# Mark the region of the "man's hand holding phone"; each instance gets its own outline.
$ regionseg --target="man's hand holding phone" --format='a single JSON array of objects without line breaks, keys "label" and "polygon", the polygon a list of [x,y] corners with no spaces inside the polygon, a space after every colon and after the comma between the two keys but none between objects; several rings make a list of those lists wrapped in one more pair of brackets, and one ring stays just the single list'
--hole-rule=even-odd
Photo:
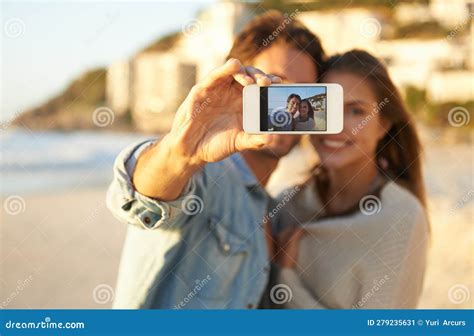
[{"label": "man's hand holding phone", "polygon": [[171,131],[159,142],[140,155],[133,176],[133,182],[137,190],[144,195],[164,200],[172,200],[177,198],[193,173],[205,163],[219,161],[238,151],[260,148],[270,141],[271,135],[266,134],[262,135],[244,133],[242,126],[242,103],[243,87],[252,84],[260,86],[267,86],[281,81],[279,77],[266,74],[259,70],[252,67],[244,67],[237,59],[230,59],[222,66],[214,70],[202,81],[194,86],[178,110],[173,123]]},{"label": "man's hand holding phone", "polygon": [[250,67],[244,67],[238,60],[232,59],[214,71],[200,83],[193,88],[179,109],[176,116],[169,136],[173,138],[180,151],[194,164],[219,161],[236,152],[248,149],[254,149],[262,146],[268,141],[269,137],[260,135],[256,136],[245,133],[242,127],[242,105],[243,87],[255,83],[260,86],[266,86],[281,81],[278,77],[268,75],[257,69]]}]

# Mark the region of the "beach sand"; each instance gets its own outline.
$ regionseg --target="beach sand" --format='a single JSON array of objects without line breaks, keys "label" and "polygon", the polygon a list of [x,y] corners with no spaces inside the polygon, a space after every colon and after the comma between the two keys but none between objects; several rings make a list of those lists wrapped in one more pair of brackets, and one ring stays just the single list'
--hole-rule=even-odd
[{"label": "beach sand", "polygon": [[[115,220],[105,206],[106,186],[91,189],[62,192],[49,192],[24,198],[23,212],[13,215],[6,213],[2,208],[2,240],[1,253],[2,283],[1,303],[3,308],[109,308],[111,304],[126,226]],[[473,308],[474,232],[472,198],[472,153],[469,145],[441,145],[434,143],[426,143],[426,177],[429,195],[429,211],[432,228],[432,239],[424,289],[419,308]]]},{"label": "beach sand", "polygon": [[474,241],[473,198],[474,194],[473,185],[473,174],[472,147],[468,144],[439,144],[435,142],[427,142],[425,146],[426,163],[425,171],[428,193],[428,209],[432,233],[427,272],[425,278],[425,282],[419,308],[474,308]]},{"label": "beach sand", "polygon": [[13,215],[3,213],[1,258],[2,274],[2,295],[0,303],[7,308],[107,308],[111,306],[122,245],[125,235],[126,226],[115,220],[105,206],[105,198],[106,186],[101,188],[37,195],[24,198],[24,212]]}]

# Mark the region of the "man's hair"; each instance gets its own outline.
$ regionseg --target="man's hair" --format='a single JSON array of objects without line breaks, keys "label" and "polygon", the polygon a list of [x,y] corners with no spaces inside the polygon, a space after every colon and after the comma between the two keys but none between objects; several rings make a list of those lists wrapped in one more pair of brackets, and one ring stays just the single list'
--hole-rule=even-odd
[{"label": "man's hair", "polygon": [[261,15],[257,16],[247,23],[236,37],[232,47],[227,58],[237,58],[245,64],[251,63],[257,55],[276,42],[280,41],[284,41],[296,49],[300,50],[311,57],[320,75],[321,68],[325,59],[325,54],[319,38],[315,35],[299,21],[294,19],[296,14],[289,16],[276,10],[270,10]]},{"label": "man's hair", "polygon": [[289,101],[293,98],[297,98],[301,103],[302,99],[298,94],[296,94],[293,93],[289,95],[287,99],[287,103],[289,103]]}]

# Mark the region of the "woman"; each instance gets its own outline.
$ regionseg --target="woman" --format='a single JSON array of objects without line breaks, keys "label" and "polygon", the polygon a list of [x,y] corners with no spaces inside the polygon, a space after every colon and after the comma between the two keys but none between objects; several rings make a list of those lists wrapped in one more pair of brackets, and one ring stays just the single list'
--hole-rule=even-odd
[{"label": "woman", "polygon": [[295,120],[295,126],[294,130],[297,131],[311,131],[315,129],[315,127],[314,114],[313,109],[310,103],[307,99],[303,99],[300,104],[299,115]]},{"label": "woman", "polygon": [[[405,108],[399,93],[392,82],[384,66],[374,57],[364,51],[355,50],[329,58],[322,82],[342,84],[344,91],[344,128],[341,134],[312,136],[311,141],[320,158],[320,163],[309,180],[290,201],[285,204],[278,227],[283,228],[277,239],[281,249],[276,261],[280,265],[275,284],[289,286],[288,300],[284,300],[284,308],[415,308],[421,291],[426,262],[426,253],[429,234],[429,227],[425,206],[425,195],[422,179],[420,154],[421,148],[413,120]],[[292,227],[306,223],[302,227],[292,231]]]}]

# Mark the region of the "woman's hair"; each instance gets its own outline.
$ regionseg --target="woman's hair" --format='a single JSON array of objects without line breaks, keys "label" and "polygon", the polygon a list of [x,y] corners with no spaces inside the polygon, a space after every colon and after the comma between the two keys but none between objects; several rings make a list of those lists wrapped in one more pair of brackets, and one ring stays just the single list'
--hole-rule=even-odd
[{"label": "woman's hair", "polygon": [[279,41],[284,41],[296,49],[301,51],[311,57],[318,71],[319,76],[325,58],[325,54],[320,39],[301,23],[297,20],[292,15],[284,14],[276,10],[269,10],[263,14],[255,17],[247,23],[236,37],[227,58],[236,58],[245,64],[253,62],[257,55],[273,44]]},{"label": "woman's hair", "polygon": [[324,65],[322,77],[329,72],[348,72],[360,76],[365,82],[370,83],[378,102],[388,102],[384,104],[379,103],[376,109],[382,118],[390,122],[391,126],[387,133],[379,142],[376,149],[376,163],[381,174],[400,184],[414,194],[422,204],[426,207],[425,192],[422,175],[422,162],[421,158],[422,148],[412,116],[406,108],[399,92],[390,78],[386,68],[378,59],[367,52],[360,50],[352,50],[348,52],[330,57]]},{"label": "woman's hair", "polygon": [[302,103],[306,103],[308,107],[308,118],[314,119],[314,111],[312,106],[308,99],[305,99],[301,101],[300,106],[300,108]]}]

